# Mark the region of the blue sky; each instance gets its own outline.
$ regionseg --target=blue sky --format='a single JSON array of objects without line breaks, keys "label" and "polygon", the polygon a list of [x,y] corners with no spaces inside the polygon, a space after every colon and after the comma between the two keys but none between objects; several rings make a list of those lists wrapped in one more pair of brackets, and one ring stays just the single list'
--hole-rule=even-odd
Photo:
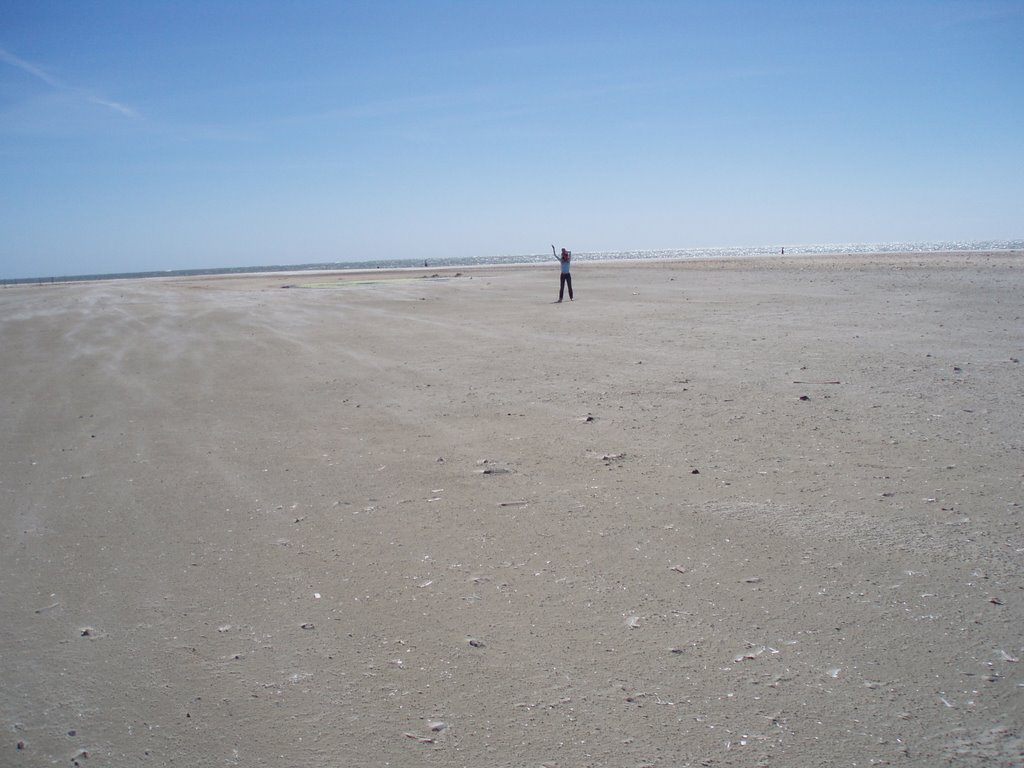
[{"label": "blue sky", "polygon": [[1024,228],[1024,1],[994,0],[613,2],[388,0],[369,2],[65,2],[14,0],[0,5],[0,278],[347,260],[542,253],[554,241],[578,252],[751,245],[1021,238]]}]

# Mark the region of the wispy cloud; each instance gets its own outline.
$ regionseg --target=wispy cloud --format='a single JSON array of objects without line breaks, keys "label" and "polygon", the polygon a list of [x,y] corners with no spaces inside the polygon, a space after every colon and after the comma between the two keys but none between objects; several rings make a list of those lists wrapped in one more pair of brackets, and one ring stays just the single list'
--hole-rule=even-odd
[{"label": "wispy cloud", "polygon": [[42,68],[17,56],[4,48],[0,48],[0,61],[21,70],[37,79],[53,89],[74,94],[89,102],[106,108],[118,113],[123,116],[135,119],[142,117],[136,110],[129,106],[97,94],[87,89],[69,85],[52,76]]},{"label": "wispy cloud", "polygon": [[0,60],[26,72],[54,88],[63,88],[64,86],[58,81],[40,68],[24,60],[3,48],[0,48]]},{"label": "wispy cloud", "polygon": [[87,93],[83,93],[89,101],[98,105],[106,107],[127,117],[134,118],[138,118],[142,116],[134,109],[121,103],[111,100],[95,96]]}]

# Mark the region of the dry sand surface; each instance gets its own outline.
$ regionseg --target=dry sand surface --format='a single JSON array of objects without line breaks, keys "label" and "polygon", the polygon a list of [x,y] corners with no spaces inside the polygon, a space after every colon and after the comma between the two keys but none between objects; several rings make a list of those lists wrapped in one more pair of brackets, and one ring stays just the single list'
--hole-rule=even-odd
[{"label": "dry sand surface", "polygon": [[1024,256],[1018,253],[576,265],[576,301],[556,305],[557,266],[430,272],[139,280],[0,288],[0,729],[0,764],[108,766],[1020,766],[1024,757],[1024,364]]}]

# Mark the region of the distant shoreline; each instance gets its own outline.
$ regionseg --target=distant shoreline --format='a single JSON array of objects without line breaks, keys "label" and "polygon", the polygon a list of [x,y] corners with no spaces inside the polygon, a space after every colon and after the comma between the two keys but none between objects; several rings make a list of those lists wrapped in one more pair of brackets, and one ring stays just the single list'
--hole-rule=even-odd
[{"label": "distant shoreline", "polygon": [[[818,257],[831,258],[862,256],[912,256],[947,254],[1024,254],[1024,240],[1000,241],[825,245],[785,246],[763,246],[747,248],[707,248],[577,253],[574,257],[578,263],[649,263],[684,262],[705,263],[711,261],[764,258],[771,259]],[[276,275],[304,275],[375,272],[383,270],[415,273],[425,270],[442,270],[473,269],[485,267],[522,267],[548,263],[552,259],[546,254],[528,254],[516,256],[481,257],[477,259],[439,259],[422,263],[414,259],[401,259],[284,265],[269,265],[113,273],[41,276],[22,278],[0,278],[0,286],[59,284],[132,279],[215,277]]]}]

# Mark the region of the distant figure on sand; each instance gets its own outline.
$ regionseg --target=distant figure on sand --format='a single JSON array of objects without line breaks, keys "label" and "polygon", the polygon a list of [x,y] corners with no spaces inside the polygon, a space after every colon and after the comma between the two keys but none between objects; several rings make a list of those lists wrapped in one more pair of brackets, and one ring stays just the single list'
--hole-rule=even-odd
[{"label": "distant figure on sand", "polygon": [[571,252],[564,248],[561,249],[561,256],[558,255],[554,245],[552,245],[552,250],[555,257],[560,263],[561,268],[559,294],[558,302],[562,302],[565,287],[568,286],[569,297],[571,302],[573,299],[573,290],[570,270]]}]

